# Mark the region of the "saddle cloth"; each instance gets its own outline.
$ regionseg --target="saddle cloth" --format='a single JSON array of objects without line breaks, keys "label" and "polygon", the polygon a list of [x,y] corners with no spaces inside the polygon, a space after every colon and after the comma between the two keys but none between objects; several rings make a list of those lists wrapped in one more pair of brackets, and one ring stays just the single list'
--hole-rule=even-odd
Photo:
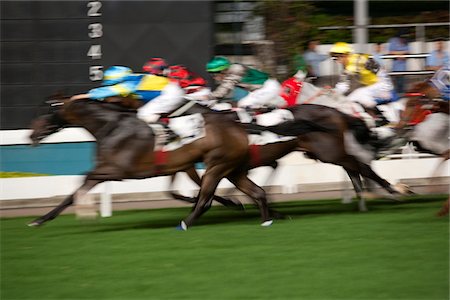
[{"label": "saddle cloth", "polygon": [[[190,115],[173,118],[169,118],[168,129],[162,124],[149,124],[155,135],[155,142],[154,151],[172,151],[197,140],[205,137],[205,122],[203,116],[199,113]],[[171,130],[179,137],[173,141],[169,141],[167,131]]]}]

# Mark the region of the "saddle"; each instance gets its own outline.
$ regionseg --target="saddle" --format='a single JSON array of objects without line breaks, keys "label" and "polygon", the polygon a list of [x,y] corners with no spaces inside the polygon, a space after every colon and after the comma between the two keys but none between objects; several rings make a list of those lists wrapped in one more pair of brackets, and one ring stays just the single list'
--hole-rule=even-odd
[{"label": "saddle", "polygon": [[201,114],[197,113],[195,114],[176,117],[163,117],[157,122],[148,124],[151,128],[155,136],[155,151],[162,150],[173,150],[190,143],[205,136],[204,120]]}]

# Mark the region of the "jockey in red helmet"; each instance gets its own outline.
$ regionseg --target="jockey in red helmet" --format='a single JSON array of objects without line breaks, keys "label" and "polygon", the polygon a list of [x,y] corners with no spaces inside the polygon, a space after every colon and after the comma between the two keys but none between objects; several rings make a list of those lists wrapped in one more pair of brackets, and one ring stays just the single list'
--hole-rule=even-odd
[{"label": "jockey in red helmet", "polygon": [[165,76],[167,70],[169,66],[166,61],[162,58],[152,58],[147,62],[146,62],[142,68],[144,72],[155,75],[161,76]]},{"label": "jockey in red helmet", "polygon": [[179,84],[186,92],[187,94],[191,94],[198,91],[206,86],[206,80],[196,74],[192,72],[182,65],[175,65],[169,67],[167,74],[168,79],[176,80]]},{"label": "jockey in red helmet", "polygon": [[183,65],[173,65],[175,66],[170,66],[167,75],[169,79],[177,81],[186,94],[186,98],[197,101],[197,102],[205,105],[209,104],[209,96],[211,92],[210,88],[206,87],[206,80],[193,72],[189,70]]}]

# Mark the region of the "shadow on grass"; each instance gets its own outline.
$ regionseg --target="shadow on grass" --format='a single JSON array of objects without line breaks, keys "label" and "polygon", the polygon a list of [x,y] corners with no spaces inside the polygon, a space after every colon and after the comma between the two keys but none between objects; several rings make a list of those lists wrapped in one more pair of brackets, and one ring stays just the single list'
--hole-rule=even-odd
[{"label": "shadow on grass", "polygon": [[[390,200],[380,199],[371,200],[367,202],[369,212],[359,212],[356,200],[349,204],[342,204],[339,199],[334,200],[306,201],[275,203],[271,204],[271,208],[284,215],[286,219],[294,219],[306,216],[319,217],[324,216],[348,214],[383,213],[397,213],[399,209],[406,212],[411,210],[417,210],[417,206],[424,203],[443,202],[448,196],[441,195],[424,198],[416,195],[404,198],[404,201],[400,202]],[[187,216],[190,211],[185,208],[171,208],[173,209],[149,210],[135,210],[118,212],[115,219],[109,219],[102,222],[97,222],[95,227],[92,227],[92,222],[82,223],[82,231],[74,232],[75,234],[112,232],[145,229],[157,229],[174,228]],[[192,226],[196,227],[231,223],[260,224],[260,214],[257,208],[252,205],[246,205],[246,211],[235,211],[222,207],[214,207],[207,212]],[[148,211],[148,220],[143,220],[144,216]],[[138,213],[140,220],[134,218]],[[66,224],[62,226],[72,227]],[[133,218],[133,220],[128,220],[128,218]]]}]

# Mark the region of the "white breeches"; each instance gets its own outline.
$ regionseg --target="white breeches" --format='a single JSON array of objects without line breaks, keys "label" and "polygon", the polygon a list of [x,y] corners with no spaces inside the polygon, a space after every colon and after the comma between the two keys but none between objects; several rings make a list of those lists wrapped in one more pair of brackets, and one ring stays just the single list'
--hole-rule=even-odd
[{"label": "white breeches", "polygon": [[371,108],[377,105],[376,99],[392,99],[392,92],[394,87],[391,81],[388,77],[382,77],[378,82],[369,86],[362,87],[355,90],[348,95],[348,99],[355,102],[358,102],[367,107]]},{"label": "white breeches", "polygon": [[160,114],[168,113],[174,110],[183,102],[184,92],[182,88],[176,83],[170,83],[162,90],[160,95],[144,105],[138,110],[137,117],[147,122],[152,122],[156,121]]},{"label": "white breeches", "polygon": [[238,102],[238,107],[251,107],[256,108],[264,106],[281,106],[285,104],[284,100],[280,97],[281,89],[282,89],[280,84],[277,80],[273,79],[269,79],[264,82],[262,87],[250,93]]}]

